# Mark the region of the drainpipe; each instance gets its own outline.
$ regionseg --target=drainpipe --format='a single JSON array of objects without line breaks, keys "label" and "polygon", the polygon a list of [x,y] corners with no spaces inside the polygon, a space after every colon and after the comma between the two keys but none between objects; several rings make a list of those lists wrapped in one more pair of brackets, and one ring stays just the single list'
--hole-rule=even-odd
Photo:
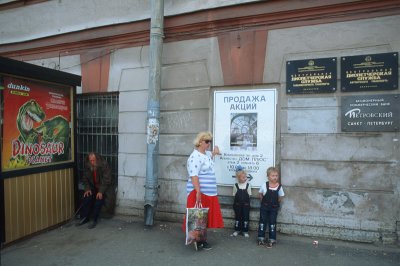
[{"label": "drainpipe", "polygon": [[151,21],[150,38],[149,61],[149,81],[147,111],[147,149],[146,172],[145,197],[144,198],[145,203],[144,210],[145,225],[149,226],[153,225],[154,216],[158,198],[158,176],[159,172],[158,169],[159,165],[158,161],[159,153],[159,129],[160,105],[159,101],[160,97],[161,81],[162,48],[163,42],[163,27],[164,5],[164,0],[151,0]]}]

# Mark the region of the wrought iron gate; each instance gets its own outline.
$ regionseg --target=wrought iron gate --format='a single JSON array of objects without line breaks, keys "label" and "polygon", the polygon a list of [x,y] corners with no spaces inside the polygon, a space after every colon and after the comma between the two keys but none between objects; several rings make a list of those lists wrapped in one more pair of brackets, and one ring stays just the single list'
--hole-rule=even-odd
[{"label": "wrought iron gate", "polygon": [[114,180],[117,180],[118,174],[118,114],[119,106],[118,93],[108,93],[106,94],[85,94],[77,95],[77,160],[79,177],[80,175],[81,178],[84,167],[84,163],[85,157],[89,152],[93,151],[98,153],[106,159],[110,166]]}]

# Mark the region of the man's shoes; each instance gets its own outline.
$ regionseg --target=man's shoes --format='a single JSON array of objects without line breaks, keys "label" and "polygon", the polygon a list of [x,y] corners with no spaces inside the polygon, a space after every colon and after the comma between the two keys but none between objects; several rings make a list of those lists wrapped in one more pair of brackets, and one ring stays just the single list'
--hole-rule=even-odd
[{"label": "man's shoes", "polygon": [[249,238],[249,234],[246,232],[244,232],[244,237]]},{"label": "man's shoes", "polygon": [[212,248],[210,244],[208,244],[205,240],[204,242],[200,242],[199,244],[199,248],[200,247],[205,250],[211,250]]},{"label": "man's shoes", "polygon": [[92,229],[96,227],[97,223],[98,222],[94,221],[92,223],[88,225],[88,229]]},{"label": "man's shoes", "polygon": [[85,224],[90,220],[86,217],[85,217],[82,219],[77,223],[76,222],[76,226],[80,226]]},{"label": "man's shoes", "polygon": [[270,240],[266,245],[267,248],[272,248],[273,244]]}]

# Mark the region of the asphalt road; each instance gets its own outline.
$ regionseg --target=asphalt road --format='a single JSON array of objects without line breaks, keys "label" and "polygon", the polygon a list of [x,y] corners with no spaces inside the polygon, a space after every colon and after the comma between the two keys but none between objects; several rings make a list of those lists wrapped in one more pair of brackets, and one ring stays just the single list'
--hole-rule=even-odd
[{"label": "asphalt road", "polygon": [[[256,245],[256,231],[250,231],[250,238],[229,236],[233,232],[228,229],[208,230],[208,240],[214,249],[195,251],[193,246],[185,246],[184,234],[181,229],[180,224],[156,221],[154,227],[145,227],[142,220],[134,219],[130,217],[115,217],[111,219],[102,219],[96,228],[89,230],[86,226],[78,227],[65,225],[60,227],[6,247],[1,250],[1,266],[26,265],[44,266],[69,265],[94,265],[98,266],[107,265],[204,265],[208,266],[213,265],[306,265],[342,266],[347,265],[378,266],[400,265],[400,247],[377,244],[367,244],[333,240],[312,238],[278,234],[278,244],[271,249]],[[312,243],[318,240],[318,246]]]}]

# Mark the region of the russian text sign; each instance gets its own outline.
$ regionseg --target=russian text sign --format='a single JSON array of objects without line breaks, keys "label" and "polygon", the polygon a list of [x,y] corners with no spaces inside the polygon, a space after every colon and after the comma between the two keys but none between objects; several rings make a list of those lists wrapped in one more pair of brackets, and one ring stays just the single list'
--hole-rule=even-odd
[{"label": "russian text sign", "polygon": [[223,185],[232,185],[236,182],[235,173],[235,167],[239,165],[243,166],[250,177],[252,186],[259,186],[266,181],[266,171],[268,167],[275,165],[276,111],[276,89],[259,89],[255,90],[245,90],[215,91],[214,96],[214,144],[219,146],[221,152],[221,156],[216,156],[215,161],[215,166],[217,183]]},{"label": "russian text sign", "polygon": [[341,90],[345,92],[362,91],[393,90],[398,88],[398,52],[394,53],[389,53],[366,55],[342,57],[341,60]]},{"label": "russian text sign", "polygon": [[286,66],[286,88],[287,94],[296,94],[319,93],[324,93],[335,92],[337,87],[337,62],[336,58],[323,58],[319,59],[299,60],[291,61],[287,61]]},{"label": "russian text sign", "polygon": [[342,131],[347,132],[384,132],[399,131],[400,125],[400,94],[389,94],[387,95],[350,96],[342,97],[341,100],[341,123]]}]

